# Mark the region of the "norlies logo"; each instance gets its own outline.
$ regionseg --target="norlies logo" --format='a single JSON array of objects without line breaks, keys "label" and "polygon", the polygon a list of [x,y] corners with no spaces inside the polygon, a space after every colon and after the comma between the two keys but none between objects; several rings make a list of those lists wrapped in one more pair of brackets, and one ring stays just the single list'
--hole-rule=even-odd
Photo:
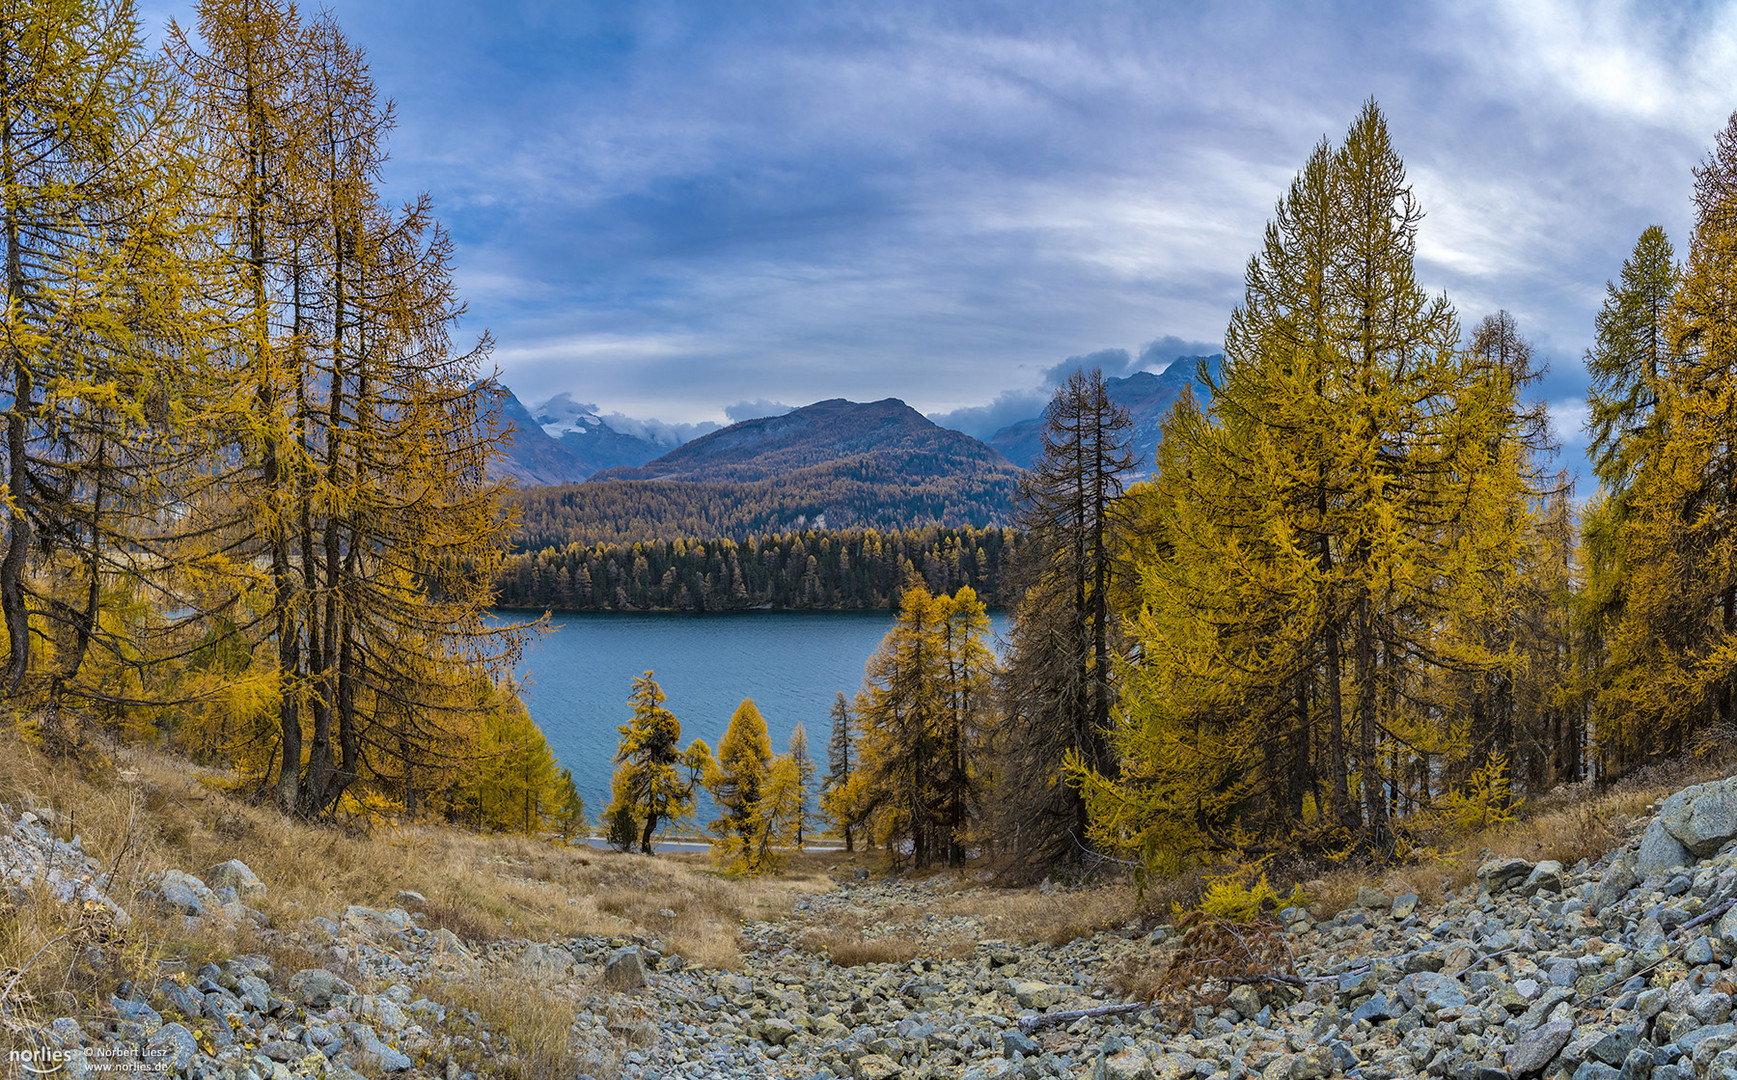
[{"label": "norlies logo", "polygon": [[125,1075],[168,1074],[171,1056],[167,1047],[140,1047],[121,1045],[92,1047],[81,1050],[42,1046],[8,1051],[8,1059],[24,1075],[51,1075],[61,1072],[75,1057],[82,1060],[84,1073],[92,1075],[110,1073]]}]

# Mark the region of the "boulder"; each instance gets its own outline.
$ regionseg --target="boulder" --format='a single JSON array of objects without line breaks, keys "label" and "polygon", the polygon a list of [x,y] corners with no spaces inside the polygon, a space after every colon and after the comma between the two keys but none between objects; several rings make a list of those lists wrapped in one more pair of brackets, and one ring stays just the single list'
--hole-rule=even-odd
[{"label": "boulder", "polygon": [[1636,871],[1637,857],[1633,850],[1625,848],[1605,871],[1588,900],[1587,912],[1596,918],[1607,907],[1621,900],[1641,881]]},{"label": "boulder", "polygon": [[1533,864],[1521,858],[1507,857],[1488,860],[1478,867],[1477,876],[1480,884],[1492,894],[1497,893],[1524,881],[1533,870]]},{"label": "boulder", "polygon": [[299,1004],[316,1009],[323,1009],[329,1006],[334,996],[354,994],[354,987],[327,969],[311,968],[296,972],[289,980],[289,990]]},{"label": "boulder", "polygon": [[650,982],[638,948],[626,947],[611,953],[606,962],[604,972],[604,984],[611,989],[631,992],[647,986]]},{"label": "boulder", "polygon": [[1674,867],[1692,865],[1696,858],[1675,836],[1666,829],[1660,820],[1655,819],[1648,827],[1643,837],[1636,859],[1636,870],[1640,875],[1649,876],[1660,874]]},{"label": "boulder", "polygon": [[1662,806],[1655,820],[1690,852],[1699,858],[1711,855],[1727,842],[1737,837],[1737,777],[1728,777],[1721,780],[1689,787],[1669,797]]},{"label": "boulder", "polygon": [[161,1063],[160,1072],[171,1075],[182,1073],[198,1054],[198,1045],[192,1032],[180,1023],[169,1023],[157,1028],[149,1037],[147,1045],[153,1065]]},{"label": "boulder", "polygon": [[1520,1078],[1542,1073],[1557,1057],[1573,1035],[1574,1024],[1568,1019],[1552,1020],[1522,1036],[1508,1052],[1504,1062],[1511,1077]]},{"label": "boulder", "polygon": [[206,882],[212,889],[227,888],[234,888],[238,896],[255,898],[266,893],[266,886],[243,861],[232,859],[209,868],[206,874]]},{"label": "boulder", "polygon": [[1367,909],[1387,909],[1391,907],[1391,902],[1387,895],[1382,889],[1367,885],[1360,885],[1357,892],[1356,906]]},{"label": "boulder", "polygon": [[1530,897],[1542,892],[1561,893],[1564,887],[1563,868],[1559,861],[1545,860],[1536,864],[1520,888],[1521,895]]},{"label": "boulder", "polygon": [[571,974],[575,961],[573,955],[565,949],[555,945],[531,944],[520,957],[519,966],[532,978],[549,981],[565,979]]},{"label": "boulder", "polygon": [[1066,994],[1067,988],[1039,981],[1010,978],[1007,984],[1008,993],[1014,997],[1022,1007],[1041,1011],[1059,1003]]}]

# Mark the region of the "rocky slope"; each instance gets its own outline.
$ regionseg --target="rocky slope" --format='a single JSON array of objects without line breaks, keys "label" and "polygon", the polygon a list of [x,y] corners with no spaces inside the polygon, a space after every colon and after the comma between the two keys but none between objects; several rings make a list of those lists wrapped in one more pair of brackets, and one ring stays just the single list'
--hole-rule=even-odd
[{"label": "rocky slope", "polygon": [[[1571,1077],[1575,1080],[1737,1080],[1737,1027],[1731,1021],[1737,912],[1737,778],[1691,788],[1658,805],[1654,818],[1627,823],[1629,841],[1601,861],[1570,867],[1493,856],[1477,881],[1437,908],[1367,887],[1354,907],[1320,923],[1298,908],[1281,913],[1295,974],[1222,988],[1219,1006],[1196,1005],[1190,1022],[1148,1009],[1095,1017],[1070,1014],[1117,1003],[1109,984],[1127,961],[1162,960],[1176,943],[1172,929],[1134,925],[1054,947],[980,940],[967,956],[840,968],[797,947],[804,929],[930,908],[923,923],[939,937],[980,937],[986,924],[972,915],[934,915],[934,890],[950,882],[850,881],[806,901],[780,921],[744,924],[744,962],[738,971],[692,969],[653,938],[471,943],[422,927],[414,893],[387,912],[355,907],[264,933],[322,963],[290,972],[252,955],[128,987],[93,1016],[55,1018],[41,1044],[62,1054],[68,1076],[118,1055],[154,1053],[180,1075],[242,1078],[373,1075],[459,1077],[484,1073],[499,1037],[475,1014],[444,1002],[442,987],[470,978],[512,979],[581,1005],[571,1035],[588,1075],[643,1077],[1033,1078],[1054,1076],[1138,1080],[1257,1076],[1273,1080],[1437,1076],[1486,1080]],[[74,845],[60,845],[27,815],[0,842],[0,858],[13,887],[125,916]],[[227,863],[204,875],[167,874],[133,904],[165,905],[190,922],[252,919],[246,868]]]}]

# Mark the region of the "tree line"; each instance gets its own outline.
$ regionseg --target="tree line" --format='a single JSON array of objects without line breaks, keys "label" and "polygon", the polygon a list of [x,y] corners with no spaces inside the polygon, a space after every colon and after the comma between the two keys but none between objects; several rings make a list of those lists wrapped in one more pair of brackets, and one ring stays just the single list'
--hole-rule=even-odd
[{"label": "tree line", "polygon": [[622,545],[654,540],[737,540],[811,529],[901,531],[922,525],[994,527],[1009,524],[1015,488],[1014,480],[1001,473],[908,474],[868,456],[807,468],[786,476],[750,482],[656,480],[610,481],[520,489],[510,496],[521,520],[514,541],[523,550],[557,549],[572,543]]},{"label": "tree line", "polygon": [[[0,336],[0,482],[6,495],[0,598],[7,650],[0,690],[29,733],[57,752],[77,753],[88,721],[137,737],[162,737],[200,757],[233,765],[247,789],[298,816],[441,801],[455,817],[527,826],[563,795],[541,738],[499,695],[520,638],[485,621],[493,570],[513,524],[485,470],[500,443],[487,335],[462,344],[454,336],[464,307],[453,286],[452,245],[425,196],[394,206],[378,189],[394,112],[371,81],[365,56],[326,12],[308,21],[278,0],[202,0],[193,26],[170,25],[161,49],[149,50],[130,0],[10,4],[0,19],[0,198],[4,201],[5,333]],[[483,774],[518,757],[516,785]]]},{"label": "tree line", "polygon": [[897,606],[899,591],[914,574],[930,591],[949,593],[968,585],[996,606],[1008,606],[1017,594],[1012,569],[1022,537],[1015,529],[928,526],[883,534],[872,530],[808,530],[736,541],[728,539],[704,541],[660,540],[623,544],[574,545],[506,556],[495,578],[495,603],[502,608],[581,611],[723,611],[757,609],[889,609]]}]

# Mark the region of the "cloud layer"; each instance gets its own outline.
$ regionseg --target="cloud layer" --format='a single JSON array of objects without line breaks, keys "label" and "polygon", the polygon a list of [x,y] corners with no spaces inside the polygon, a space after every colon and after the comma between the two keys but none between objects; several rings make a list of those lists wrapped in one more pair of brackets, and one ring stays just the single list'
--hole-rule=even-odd
[{"label": "cloud layer", "polygon": [[985,424],[1044,388],[1059,359],[1109,350],[1145,364],[1140,345],[1166,333],[1196,344],[1219,339],[1277,196],[1320,138],[1338,139],[1364,100],[1380,100],[1427,214],[1418,254],[1423,283],[1453,296],[1467,324],[1505,306],[1553,366],[1544,394],[1570,404],[1585,388],[1580,358],[1604,287],[1645,225],[1659,223],[1681,244],[1688,232],[1690,171],[1737,101],[1737,12],[1727,3],[1672,6],[1622,2],[1257,4],[835,3],[788,0],[746,6],[657,0],[645,4],[338,0],[334,9],[400,111],[386,183],[397,197],[428,189],[455,236],[469,329],[492,328],[506,381],[528,400],[568,390],[617,411],[689,422],[735,416],[722,403],[900,396],[925,412],[980,410]]}]

